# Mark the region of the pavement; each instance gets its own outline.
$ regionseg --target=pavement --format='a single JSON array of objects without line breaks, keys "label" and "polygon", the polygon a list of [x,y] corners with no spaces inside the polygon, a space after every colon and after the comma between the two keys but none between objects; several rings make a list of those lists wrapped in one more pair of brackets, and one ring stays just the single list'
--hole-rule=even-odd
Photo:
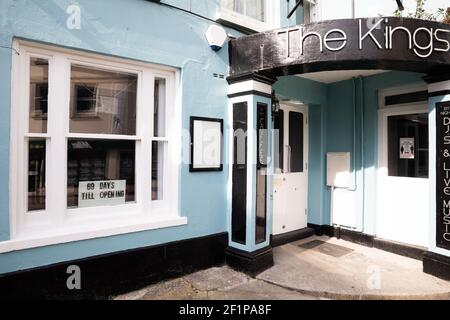
[{"label": "pavement", "polygon": [[410,300],[443,299],[450,300],[450,282],[442,280],[423,273],[421,261],[397,255],[374,248],[370,248],[334,238],[316,236],[282,246],[274,249],[275,265],[255,278],[251,278],[226,266],[204,270],[196,273],[150,286],[141,290],[122,295],[114,298],[120,300],[194,300],[198,299],[223,300],[274,300],[361,299],[367,300],[374,299],[403,299]]},{"label": "pavement", "polygon": [[267,283],[261,280],[253,279],[242,273],[235,271],[228,267],[220,267],[212,268],[176,279],[163,282],[140,290],[115,297],[115,300],[250,300],[317,300],[318,298],[310,296],[291,290]]}]

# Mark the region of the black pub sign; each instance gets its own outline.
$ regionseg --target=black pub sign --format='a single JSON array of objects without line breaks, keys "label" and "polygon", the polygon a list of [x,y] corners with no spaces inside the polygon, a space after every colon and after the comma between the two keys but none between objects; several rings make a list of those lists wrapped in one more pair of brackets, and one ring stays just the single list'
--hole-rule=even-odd
[{"label": "black pub sign", "polygon": [[436,235],[437,247],[446,249],[450,249],[450,101],[448,102],[438,103],[436,110],[436,120],[437,136],[436,134],[437,152],[436,158],[437,164],[436,180],[437,188],[436,193],[437,197],[436,208],[437,213],[436,218]]}]

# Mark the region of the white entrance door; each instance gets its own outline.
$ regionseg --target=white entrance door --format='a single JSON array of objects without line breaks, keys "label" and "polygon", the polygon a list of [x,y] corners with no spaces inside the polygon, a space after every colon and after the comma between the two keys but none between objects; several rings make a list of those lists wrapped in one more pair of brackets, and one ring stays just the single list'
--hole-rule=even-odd
[{"label": "white entrance door", "polygon": [[428,242],[429,196],[428,165],[429,165],[428,114],[426,106],[417,105],[398,108],[380,110],[379,115],[380,125],[379,129],[380,133],[379,149],[380,153],[378,173],[378,195],[377,236],[389,240],[426,247]]},{"label": "white entrance door", "polygon": [[307,227],[307,208],[308,174],[308,119],[307,106],[300,104],[283,104],[280,111],[274,121],[274,127],[279,130],[274,139],[275,149],[279,156],[275,162],[275,172],[273,182],[273,197],[274,202],[273,223],[273,234],[275,235],[301,229]]}]

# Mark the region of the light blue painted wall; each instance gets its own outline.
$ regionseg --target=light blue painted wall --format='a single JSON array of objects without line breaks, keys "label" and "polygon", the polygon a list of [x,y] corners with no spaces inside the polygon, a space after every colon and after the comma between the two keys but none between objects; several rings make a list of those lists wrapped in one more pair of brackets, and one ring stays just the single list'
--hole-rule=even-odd
[{"label": "light blue painted wall", "polygon": [[[354,80],[356,81],[353,89],[353,79],[329,84],[324,84],[292,76],[280,77],[274,88],[280,100],[290,100],[301,101],[309,106],[309,131],[310,135],[309,148],[309,172],[308,203],[309,211],[308,222],[313,224],[324,225],[330,224],[330,191],[326,188],[325,160],[327,152],[338,152],[343,151],[352,153],[352,171],[356,166],[357,206],[358,214],[357,229],[369,234],[375,234],[376,209],[376,166],[378,159],[378,92],[383,89],[420,83],[424,84],[421,74],[402,72],[390,72]],[[364,131],[364,156],[361,155],[361,119],[362,115]],[[355,145],[356,157],[353,159],[353,135],[354,121],[356,121],[355,135],[356,133]],[[356,92],[355,101],[356,115],[354,120],[353,92]],[[364,176],[360,167],[363,159]],[[364,103],[363,116],[361,107]]]},{"label": "light blue painted wall", "polygon": [[[180,11],[146,1],[130,0],[78,0],[82,16],[81,30],[70,30],[66,29],[66,6],[76,2],[65,0],[2,0],[0,46],[11,47],[13,36],[73,48],[177,67],[181,69],[183,129],[189,129],[189,119],[190,115],[223,118],[227,124],[227,84],[225,80],[211,77],[213,73],[227,74],[228,62],[227,46],[217,53],[210,49],[204,37],[205,32],[211,22]],[[180,198],[181,214],[188,217],[189,224],[186,226],[131,234],[14,252],[0,255],[0,273],[7,272],[79,258],[217,233],[226,231],[226,221],[228,205],[226,187],[229,173],[226,165],[222,173],[189,173],[188,165],[182,165]],[[11,58],[11,50],[0,48],[0,138],[0,240],[9,239],[8,206],[8,178]],[[183,143],[183,153],[189,152],[188,143]],[[224,141],[226,158],[228,153],[228,140]]]},{"label": "light blue painted wall", "polygon": [[11,4],[1,0],[0,4],[0,84],[1,82],[0,91],[0,242],[9,239],[9,217],[7,210],[9,203],[9,149],[10,127],[9,118],[10,120],[10,101],[11,83],[10,79],[11,61],[11,53],[10,49],[2,48],[1,46],[10,46],[10,42],[9,35],[3,32],[11,27],[12,23],[8,18],[11,14],[12,9]]},{"label": "light blue painted wall", "polygon": [[[13,36],[73,48],[177,67],[181,70],[183,128],[188,129],[190,115],[224,118],[226,130],[230,123],[227,110],[228,105],[226,81],[211,77],[213,73],[227,74],[228,68],[227,46],[218,53],[212,52],[204,38],[204,33],[211,22],[184,12],[141,0],[77,0],[82,10],[82,30],[68,30],[65,25],[68,16],[65,11],[68,5],[75,2],[68,0],[2,0],[0,4],[0,46],[11,47]],[[180,212],[190,220],[187,226],[136,233],[20,251],[0,255],[0,273],[7,272],[90,256],[206,235],[226,231],[229,202],[227,198],[228,166],[220,173],[189,173],[188,166],[184,165],[181,171]],[[353,110],[349,101],[353,89],[350,81],[328,85],[296,77],[281,77],[274,87],[280,99],[297,100],[309,105],[310,150],[309,155],[309,222],[320,225],[329,224],[329,195],[325,185],[325,152],[330,151],[352,150],[352,126]],[[392,72],[375,76],[364,78],[364,127],[365,209],[364,230],[368,233],[374,233],[375,219],[374,206],[375,182],[375,166],[377,158],[377,124],[378,90],[421,81],[421,75],[401,72]],[[8,180],[11,55],[10,49],[0,48],[0,153],[0,240],[9,239],[8,204]],[[165,0],[165,2],[206,15],[214,14],[216,1],[208,2],[183,0]],[[224,158],[228,158],[228,142],[225,137]],[[183,143],[183,153],[188,152],[188,143]],[[357,101],[358,108],[363,98],[359,95]],[[288,8],[282,6],[281,17]],[[130,19],[124,18],[124,13],[129,13]],[[359,221],[362,228],[362,209]]]},{"label": "light blue painted wall", "polygon": [[[0,46],[11,47],[14,37],[76,49],[176,67],[181,70],[183,128],[188,129],[190,115],[223,118],[227,127],[229,122],[227,116],[226,81],[211,77],[213,73],[228,74],[228,48],[224,47],[218,54],[211,51],[204,36],[208,26],[214,22],[165,6],[142,0],[2,0],[0,4]],[[226,165],[222,173],[189,173],[188,166],[184,164],[181,171],[180,192],[181,215],[188,217],[188,226],[143,232],[13,252],[0,255],[0,273],[4,273],[79,258],[217,233],[227,231],[226,219],[229,203],[226,190],[229,173]],[[9,240],[8,198],[9,136],[11,60],[11,49],[0,48],[0,135],[0,240]],[[218,9],[219,1],[166,0],[162,2],[214,19]],[[66,26],[68,15],[65,10],[72,4],[78,4],[81,9],[81,30],[69,30]],[[224,158],[228,157],[228,141],[225,137]],[[183,142],[183,155],[188,153],[188,143]],[[235,35],[242,35],[237,30],[226,29]]]},{"label": "light blue painted wall", "polygon": [[[389,72],[355,80],[356,88],[356,160],[354,164],[352,160],[352,169],[356,165],[358,202],[357,206],[358,214],[358,220],[357,227],[359,231],[363,231],[368,234],[375,234],[376,214],[376,169],[378,158],[378,92],[383,89],[420,83],[425,84],[422,79],[423,74],[400,72]],[[352,101],[353,89],[352,79],[328,85],[327,136],[327,152],[352,152],[353,160],[353,105]],[[364,179],[361,167],[361,103],[364,103],[364,144]],[[330,201],[330,192],[326,190],[325,205],[329,211]],[[329,213],[324,212],[324,217],[329,217]]]},{"label": "light blue painted wall", "polygon": [[295,26],[295,25],[304,23],[303,22],[303,7],[301,6],[297,9],[296,13],[292,15],[290,19],[287,19],[287,17],[288,13],[292,10],[295,5],[296,1],[294,0],[281,0],[280,3],[280,23],[281,27]]},{"label": "light blue painted wall", "polygon": [[8,212],[9,202],[9,189],[8,185],[9,181],[9,158],[10,118],[10,95],[11,89],[9,77],[11,66],[11,54],[9,49],[0,49],[0,83],[2,84],[0,87],[0,163],[0,241],[9,240],[9,216]]}]

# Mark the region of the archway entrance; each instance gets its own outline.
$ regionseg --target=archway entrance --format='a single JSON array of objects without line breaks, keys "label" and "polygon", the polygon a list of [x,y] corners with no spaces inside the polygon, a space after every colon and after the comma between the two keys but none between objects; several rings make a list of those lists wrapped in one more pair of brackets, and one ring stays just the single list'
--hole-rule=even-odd
[{"label": "archway entrance", "polygon": [[[257,107],[264,100],[270,116],[274,116],[272,111],[276,110],[268,100],[273,101],[272,87],[279,77],[312,74],[330,71],[370,70],[403,71],[423,74],[428,86],[426,94],[429,116],[430,163],[441,163],[440,169],[450,167],[450,163],[443,165],[447,160],[436,147],[436,140],[446,141],[445,132],[436,128],[435,104],[450,100],[447,96],[450,92],[450,26],[434,22],[392,17],[382,18],[329,21],[266,32],[235,39],[230,42],[230,60],[229,93],[231,109],[235,112],[240,104],[245,107],[247,128],[257,130]],[[312,222],[323,230],[332,227],[333,222],[330,218],[329,191],[335,187],[334,182],[326,183],[327,164],[324,160],[327,152],[347,151],[351,154],[348,163],[343,165],[339,176],[344,177],[344,187],[348,193],[357,187],[362,189],[360,198],[356,201],[353,230],[373,240],[377,233],[374,212],[375,202],[367,199],[369,193],[376,190],[376,173],[366,179],[365,173],[376,171],[376,152],[367,152],[367,139],[376,146],[376,130],[377,116],[364,114],[367,98],[371,104],[377,104],[377,89],[389,85],[384,83],[376,84],[370,83],[370,90],[364,91],[363,83],[346,97],[340,92],[351,92],[351,87],[344,84],[333,86],[331,93],[328,89],[317,90],[317,94],[327,96],[321,100],[328,109],[321,111],[319,123],[323,127],[321,134],[326,134],[326,128],[334,126],[334,137],[328,134],[323,148],[318,151],[316,172],[320,170],[319,181],[309,178],[308,189],[313,182],[321,192],[317,197],[310,196],[307,200],[321,202],[314,210],[319,217]],[[270,241],[256,242],[252,235],[257,222],[260,227],[261,220],[254,219],[255,199],[261,202],[252,165],[249,161],[239,172],[232,172],[233,177],[243,177],[244,170],[246,180],[233,179],[233,184],[246,183],[247,197],[233,197],[234,208],[246,208],[239,212],[231,211],[230,225],[237,221],[245,221],[246,226],[241,226],[250,236],[240,243],[230,242],[230,250],[237,249],[241,258],[249,265],[258,265],[263,268],[271,263]],[[430,233],[429,250],[450,256],[450,241],[445,240],[447,216],[439,205],[450,202],[450,197],[436,188],[440,177],[431,169],[429,183],[431,194],[429,203]],[[276,224],[275,212],[277,201],[276,195],[266,192],[267,208],[266,225],[271,235],[281,231],[271,226],[272,219]],[[249,134],[247,154],[249,160],[259,157],[254,144],[259,145],[258,135]],[[276,190],[277,178],[276,174],[267,179],[267,190]],[[342,124],[341,130],[336,129],[336,123],[347,123],[355,125],[352,130]],[[367,123],[374,127],[369,137],[365,136]],[[327,117],[326,113],[334,107],[335,119]],[[311,90],[316,84],[310,84],[297,90]],[[373,158],[370,169],[366,157]],[[356,155],[356,147],[363,151]],[[335,108],[343,108],[342,114]],[[362,121],[358,128],[356,121]],[[316,145],[308,141],[310,147]],[[239,216],[248,218],[239,220]],[[362,90],[356,95],[355,90]],[[270,164],[267,172],[271,172]]]}]

